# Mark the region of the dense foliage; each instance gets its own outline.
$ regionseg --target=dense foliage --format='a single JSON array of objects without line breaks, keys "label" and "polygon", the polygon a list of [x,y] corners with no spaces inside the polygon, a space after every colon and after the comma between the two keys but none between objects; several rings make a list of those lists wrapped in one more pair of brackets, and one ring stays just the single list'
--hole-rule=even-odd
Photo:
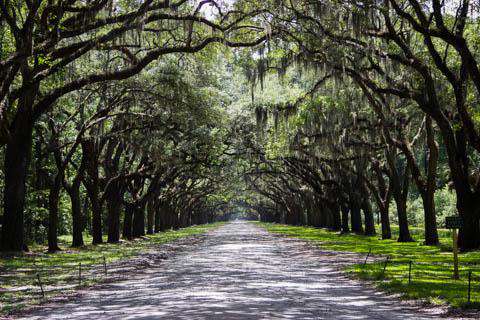
[{"label": "dense foliage", "polygon": [[252,4],[239,2],[233,6],[214,6],[208,1],[95,1],[1,1],[0,38],[0,91],[2,156],[4,160],[2,183],[3,194],[2,251],[26,251],[28,242],[48,240],[48,248],[51,252],[59,250],[57,239],[59,233],[73,234],[72,246],[83,246],[83,231],[92,232],[94,243],[101,243],[106,232],[108,242],[118,242],[121,234],[128,239],[150,233],[225,218],[231,194],[224,192],[233,181],[226,178],[234,170],[231,160],[225,153],[229,148],[231,132],[225,106],[230,104],[229,97],[222,93],[222,73],[214,69],[223,62],[220,55],[225,48],[256,46],[268,37],[255,18],[261,10]]}]

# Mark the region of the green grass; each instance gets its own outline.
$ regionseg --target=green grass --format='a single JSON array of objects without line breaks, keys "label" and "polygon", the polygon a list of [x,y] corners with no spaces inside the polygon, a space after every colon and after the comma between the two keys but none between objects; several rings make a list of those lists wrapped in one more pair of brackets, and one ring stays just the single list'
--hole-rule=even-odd
[{"label": "green grass", "polygon": [[[312,227],[290,226],[280,224],[258,223],[262,227],[271,232],[311,241],[326,249],[340,251],[354,252],[366,255],[371,249],[371,254],[376,257],[377,262],[369,262],[365,267],[361,258],[358,264],[346,267],[347,272],[360,278],[372,281],[378,286],[389,292],[401,293],[407,298],[424,299],[435,304],[448,304],[454,307],[471,307],[478,308],[480,300],[480,251],[459,254],[461,280],[452,280],[453,264],[451,231],[443,229],[439,230],[441,245],[432,247],[423,245],[423,228],[410,228],[416,242],[408,243],[400,243],[394,240],[382,240],[377,236],[366,236],[351,234],[342,234]],[[468,275],[469,270],[473,273],[471,303],[467,305]],[[409,261],[412,261],[411,283],[408,282],[409,267]],[[385,273],[383,273],[386,256],[390,257]],[[393,227],[393,239],[398,235],[398,227]]]},{"label": "green grass", "polygon": [[[81,287],[87,286],[109,278],[104,275],[103,262],[105,258],[107,265],[114,262],[131,258],[143,252],[153,249],[157,246],[177,239],[204,233],[223,224],[224,223],[214,223],[163,232],[130,241],[122,241],[116,244],[87,245],[81,248],[69,248],[70,236],[59,236],[60,247],[65,250],[52,254],[47,254],[45,246],[37,245],[30,248],[31,252],[15,256],[8,256],[0,257],[0,315],[11,313],[31,304],[35,304],[43,300],[37,277],[38,274],[46,292],[46,297],[53,297],[73,290],[72,285],[78,288],[78,274],[79,264],[81,264],[83,272]],[[85,234],[85,242],[90,244],[91,238]],[[94,274],[88,274],[89,270],[94,270]]]}]

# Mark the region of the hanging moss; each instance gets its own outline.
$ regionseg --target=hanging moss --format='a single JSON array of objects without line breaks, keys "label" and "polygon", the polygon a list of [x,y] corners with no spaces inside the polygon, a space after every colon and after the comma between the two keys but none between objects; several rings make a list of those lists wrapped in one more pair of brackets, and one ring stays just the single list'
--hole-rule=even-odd
[{"label": "hanging moss", "polygon": [[278,109],[278,107],[275,107],[273,111],[274,127],[276,133],[278,129],[279,119],[279,113],[280,113]]},{"label": "hanging moss", "polygon": [[256,74],[260,83],[262,91],[264,88],[264,82],[267,70],[267,63],[266,59],[260,59],[257,64],[257,72]]}]

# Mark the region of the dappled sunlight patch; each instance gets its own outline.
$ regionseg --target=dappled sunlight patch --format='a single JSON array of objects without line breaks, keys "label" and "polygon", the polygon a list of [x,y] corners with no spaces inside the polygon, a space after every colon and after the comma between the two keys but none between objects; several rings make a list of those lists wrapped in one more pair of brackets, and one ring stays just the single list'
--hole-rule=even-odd
[{"label": "dappled sunlight patch", "polygon": [[[460,266],[461,280],[452,280],[452,253],[444,251],[451,247],[450,232],[446,230],[439,230],[443,246],[427,246],[423,245],[421,229],[412,227],[414,236],[417,241],[412,243],[401,243],[394,240],[382,240],[375,236],[366,237],[361,235],[345,234],[309,227],[290,226],[276,224],[260,223],[259,225],[272,232],[310,241],[326,249],[336,251],[354,252],[366,255],[371,252],[367,265],[363,265],[364,260],[355,262],[350,266],[346,267],[347,272],[366,280],[373,281],[381,288],[390,292],[401,293],[407,298],[423,299],[433,302],[438,301],[442,303],[447,302],[454,307],[464,307],[467,300],[468,290],[468,271],[472,270],[474,275],[472,285],[477,288],[480,284],[480,252],[460,253]],[[480,301],[480,292],[474,288],[471,293],[472,302]],[[412,260],[412,266],[409,284],[409,264]],[[387,263],[385,257],[389,257]]]},{"label": "dappled sunlight patch", "polygon": [[[7,258],[0,259],[0,267],[1,271],[0,278],[4,292],[0,291],[0,309],[5,313],[20,309],[25,305],[33,305],[43,301],[37,277],[39,276],[47,300],[60,295],[70,295],[74,290],[117,277],[123,277],[136,266],[140,269],[147,267],[156,259],[163,259],[164,253],[158,252],[153,254],[149,253],[153,250],[158,250],[158,246],[166,244],[175,240],[204,233],[211,229],[221,226],[224,223],[214,223],[158,233],[144,238],[112,244],[89,245],[78,249],[58,252],[54,254],[45,254],[43,248],[38,246],[36,252]],[[123,265],[123,261],[137,259],[129,265]],[[80,284],[78,279],[80,267],[82,271],[82,278]],[[107,267],[107,275],[104,274],[104,261]],[[191,238],[190,244],[195,244],[195,239]],[[165,246],[164,250],[172,250]],[[137,257],[142,254],[142,258]]]},{"label": "dappled sunlight patch", "polygon": [[268,233],[250,223],[236,222],[215,230],[202,242],[194,245],[138,278],[119,282],[95,291],[89,291],[87,295],[64,306],[45,311],[28,319],[64,319],[66,314],[76,319],[107,319],[120,316],[127,319],[157,318],[189,320],[198,319],[366,319],[379,318],[397,320],[408,318],[423,319],[436,318],[423,313],[416,307],[405,305],[377,291],[366,288],[344,276],[342,272],[332,267],[332,261],[337,258],[340,264],[355,258],[349,253],[334,254],[315,249],[304,242],[291,238],[281,238]]}]

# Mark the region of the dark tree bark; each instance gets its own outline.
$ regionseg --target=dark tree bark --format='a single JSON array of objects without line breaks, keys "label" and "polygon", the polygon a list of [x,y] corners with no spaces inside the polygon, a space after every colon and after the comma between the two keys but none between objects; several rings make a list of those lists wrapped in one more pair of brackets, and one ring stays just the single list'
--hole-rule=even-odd
[{"label": "dark tree bark", "polygon": [[422,198],[424,206],[425,222],[425,245],[438,245],[439,241],[437,227],[435,204],[434,197],[436,189],[436,179],[437,165],[439,154],[438,149],[438,145],[435,139],[431,117],[427,117],[426,121],[427,143],[428,149],[427,166],[426,170],[427,178],[426,185],[422,194]]},{"label": "dark tree bark", "polygon": [[162,214],[163,208],[163,204],[161,200],[159,200],[159,202],[156,206],[155,211],[154,228],[154,232],[157,233],[163,231],[164,229],[162,220],[163,220]]},{"label": "dark tree bark", "polygon": [[379,207],[380,212],[380,216],[382,232],[382,239],[391,239],[392,236],[391,231],[390,221],[389,212],[389,205],[387,202],[386,204]]},{"label": "dark tree bark", "polygon": [[53,253],[57,251],[61,250],[58,244],[58,233],[59,211],[59,201],[61,189],[63,181],[63,175],[57,173],[54,180],[49,192],[49,202],[48,207],[49,211],[48,232],[48,252]]},{"label": "dark tree bark", "polygon": [[398,242],[410,242],[414,241],[410,234],[408,224],[407,212],[406,203],[406,198],[402,197],[403,196],[397,197],[394,196],[397,207],[398,220],[399,226],[399,235]]},{"label": "dark tree bark", "polygon": [[[6,146],[4,162],[5,178],[4,197],[3,195],[4,207],[4,213],[2,229],[1,250],[5,252],[28,250],[24,240],[24,212],[26,189],[26,177],[31,157],[33,122],[30,108],[33,98],[29,96],[29,92],[21,97],[19,104],[19,109],[17,113],[10,129],[11,133],[10,139]],[[30,95],[35,95],[31,91]]]},{"label": "dark tree bark", "polygon": [[368,199],[364,199],[362,206],[363,214],[364,212],[365,230],[365,235],[371,236],[376,234],[374,219],[372,210],[370,202]]},{"label": "dark tree bark", "polygon": [[120,239],[120,213],[122,208],[123,198],[123,193],[121,184],[117,182],[113,182],[110,186],[106,192],[107,210],[107,220],[108,234],[107,243],[117,243]]},{"label": "dark tree bark", "polygon": [[356,200],[352,200],[350,204],[351,224],[351,231],[358,234],[363,234],[363,229],[361,215],[361,208],[359,204]]},{"label": "dark tree bark", "polygon": [[125,209],[123,225],[123,230],[122,234],[124,238],[129,240],[133,238],[133,232],[132,234],[133,228],[133,218],[135,209],[135,205],[130,203],[126,203],[125,205]]},{"label": "dark tree bark", "polygon": [[424,212],[425,245],[438,245],[439,243],[437,227],[435,206],[434,197],[436,189],[436,177],[438,157],[438,145],[435,140],[431,117],[426,116],[425,120],[426,134],[426,141],[427,153],[425,157],[425,173],[423,174],[418,165],[413,151],[403,136],[401,138],[402,142],[399,142],[399,146],[405,155],[412,172],[413,179],[421,196],[423,204]]},{"label": "dark tree bark", "polygon": [[82,210],[80,194],[80,180],[71,186],[66,189],[71,201],[72,211],[72,247],[79,247],[84,246],[83,236],[84,224],[84,218],[82,214]]},{"label": "dark tree bark", "polygon": [[338,231],[342,229],[341,221],[341,217],[340,208],[338,204],[337,203],[333,203],[331,206],[332,218],[332,222],[330,228],[331,229],[335,231]]},{"label": "dark tree bark", "polygon": [[460,202],[457,198],[457,206],[458,210],[463,218],[464,222],[463,227],[460,229],[458,241],[460,247],[462,251],[467,251],[471,250],[476,249],[480,246],[480,224],[478,216],[479,212],[479,206],[480,200],[478,197],[467,194],[468,195],[462,195]]},{"label": "dark tree bark", "polygon": [[120,159],[124,150],[124,146],[121,142],[110,140],[106,147],[105,158],[103,165],[107,181],[104,188],[104,197],[107,203],[107,243],[117,243],[120,239],[120,215],[124,198],[125,187],[119,176],[119,165]]},{"label": "dark tree bark", "polygon": [[399,235],[398,242],[412,242],[413,240],[410,234],[407,213],[407,201],[409,186],[409,178],[410,174],[409,165],[406,164],[402,176],[399,172],[395,158],[396,149],[390,146],[386,152],[387,162],[389,166],[389,177],[391,181],[393,197],[397,206],[397,212],[399,227]]},{"label": "dark tree bark", "polygon": [[377,204],[377,206],[380,212],[380,217],[382,233],[382,239],[391,239],[392,235],[391,230],[389,212],[391,196],[392,196],[392,183],[390,179],[388,187],[386,182],[382,171],[379,162],[374,158],[372,162],[372,167],[375,173],[377,180],[378,184],[378,188],[377,188],[367,180],[364,180],[371,191]]},{"label": "dark tree bark", "polygon": [[155,221],[156,213],[156,201],[152,198],[149,202],[148,200],[147,209],[147,234],[153,234],[154,232]]},{"label": "dark tree bark", "polygon": [[81,185],[84,175],[86,164],[86,157],[82,154],[80,166],[76,170],[76,174],[71,183],[64,181],[64,187],[69,195],[71,201],[72,219],[72,247],[79,247],[84,246],[83,233],[84,228],[85,224],[85,218],[82,213],[82,208],[80,190]]},{"label": "dark tree bark", "polygon": [[132,233],[133,237],[140,237],[145,235],[145,206],[143,205],[136,205],[134,210],[133,221],[133,231]]},{"label": "dark tree bark", "polygon": [[349,217],[348,216],[350,210],[348,206],[349,205],[343,205],[341,206],[342,222],[342,227],[341,229],[342,233],[348,233],[350,232],[348,220]]},{"label": "dark tree bark", "polygon": [[[65,178],[64,175],[64,166],[61,158],[59,154],[57,149],[53,153],[55,160],[56,167],[57,171],[52,181],[50,181],[49,199],[48,206],[49,211],[48,232],[48,252],[53,253],[60,250],[58,243],[58,234],[59,212],[59,202],[61,190]],[[55,149],[58,148],[58,137],[55,131],[56,130],[52,130],[52,134],[50,143]]]},{"label": "dark tree bark", "polygon": [[90,201],[92,213],[92,244],[99,244],[103,242],[102,233],[102,201],[100,200],[99,157],[94,140],[93,139],[90,139],[82,141],[82,151],[83,155],[86,159],[86,170],[87,176],[83,181],[86,190]]}]

